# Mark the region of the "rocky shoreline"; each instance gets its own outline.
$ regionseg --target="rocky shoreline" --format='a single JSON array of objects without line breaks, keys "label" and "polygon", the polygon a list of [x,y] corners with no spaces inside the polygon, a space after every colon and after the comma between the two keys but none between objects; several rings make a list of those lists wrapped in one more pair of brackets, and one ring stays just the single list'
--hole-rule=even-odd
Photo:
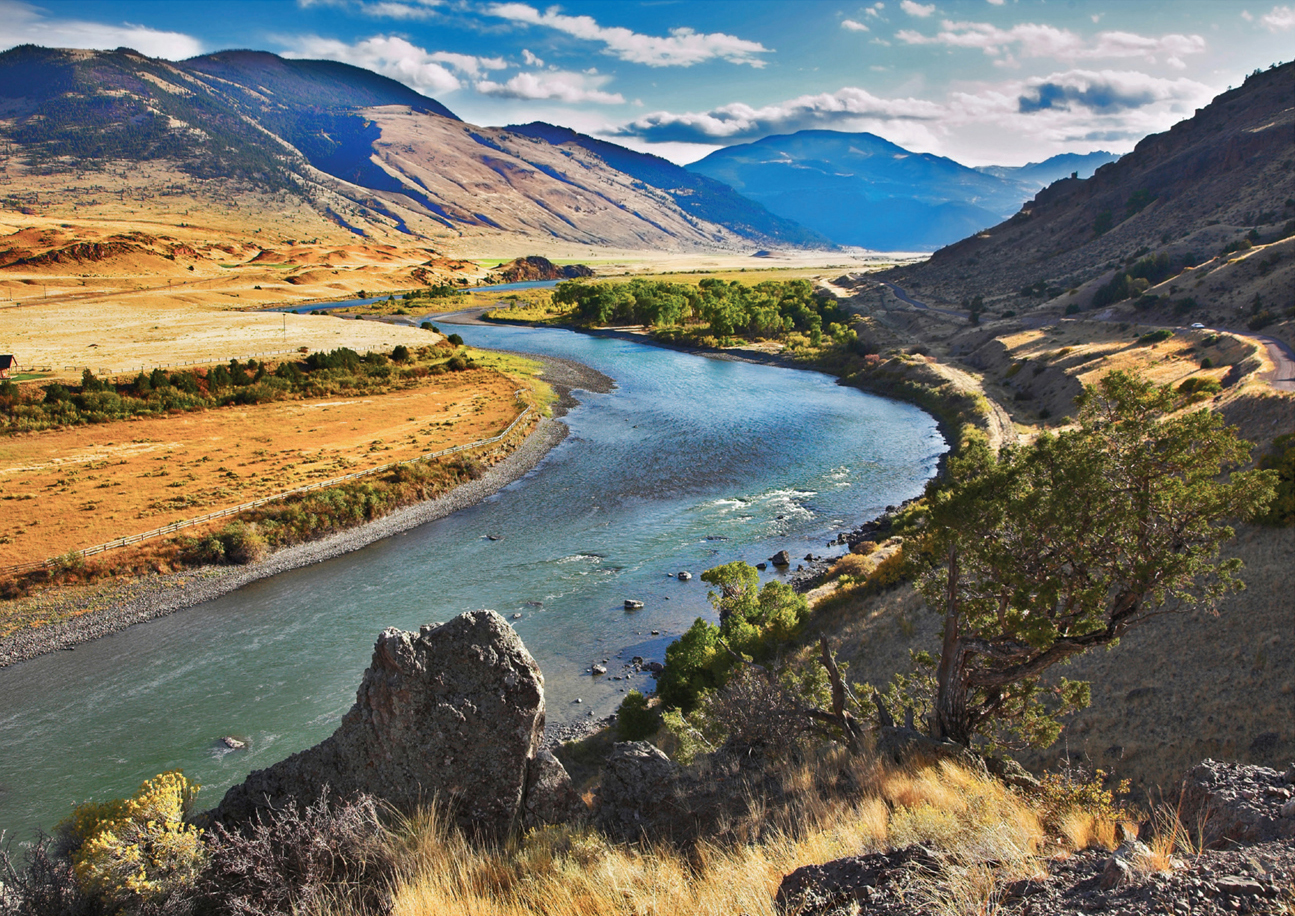
[{"label": "rocky shoreline", "polygon": [[615,387],[612,378],[579,363],[559,358],[520,354],[544,364],[542,377],[559,395],[550,418],[543,418],[517,449],[480,478],[460,486],[438,498],[401,509],[378,520],[313,541],[279,550],[257,563],[238,567],[218,566],[139,578],[127,582],[36,596],[25,600],[44,601],[49,612],[81,611],[74,618],[0,639],[0,668],[56,651],[72,650],[75,646],[228,594],[248,583],[343,555],[390,536],[445,517],[485,499],[532,471],[555,445],[565,438],[569,429],[558,419],[579,402],[571,393],[577,389],[603,393]]}]

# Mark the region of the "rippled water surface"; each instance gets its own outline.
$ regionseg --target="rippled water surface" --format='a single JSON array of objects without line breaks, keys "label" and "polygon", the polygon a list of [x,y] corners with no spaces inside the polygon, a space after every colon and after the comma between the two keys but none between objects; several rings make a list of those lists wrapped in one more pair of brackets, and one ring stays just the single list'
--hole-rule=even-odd
[{"label": "rippled water surface", "polygon": [[[618,387],[609,394],[579,393],[582,404],[566,417],[572,433],[535,472],[473,508],[334,560],[252,584],[228,596],[83,646],[0,671],[0,827],[20,835],[52,826],[79,801],[130,794],[144,778],[178,767],[205,785],[202,802],[212,805],[235,780],[326,737],[351,703],[377,633],[387,625],[411,629],[486,606],[509,616],[545,672],[550,722],[613,711],[623,689],[650,687],[650,680],[614,681],[621,662],[635,655],[661,659],[667,642],[709,609],[704,582],[680,582],[665,575],[740,559],[754,563],[785,547],[795,556],[824,552],[828,538],[919,492],[946,447],[931,418],[914,407],[869,396],[814,373],[719,360],[561,331],[465,326],[461,332],[469,344],[551,354],[579,360],[615,378]],[[249,750],[225,753],[216,744],[224,734],[246,739]],[[596,681],[583,672],[608,658],[610,675]],[[646,603],[637,613],[621,609],[626,597]]]}]

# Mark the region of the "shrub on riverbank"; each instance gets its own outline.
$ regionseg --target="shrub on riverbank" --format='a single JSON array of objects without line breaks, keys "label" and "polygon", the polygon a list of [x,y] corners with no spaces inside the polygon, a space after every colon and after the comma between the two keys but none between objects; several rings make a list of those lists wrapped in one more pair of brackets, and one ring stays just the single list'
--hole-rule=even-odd
[{"label": "shrub on riverbank", "polygon": [[78,387],[55,382],[37,388],[0,380],[0,435],[140,417],[156,416],[236,405],[243,406],[287,399],[372,395],[415,385],[430,374],[471,368],[471,361],[451,348],[428,346],[411,353],[406,349],[394,368],[387,353],[372,352],[362,355],[348,348],[309,354],[303,361],[287,361],[276,364],[250,359],[243,363],[236,359],[205,369],[141,372],[133,379],[99,379],[87,368]]}]

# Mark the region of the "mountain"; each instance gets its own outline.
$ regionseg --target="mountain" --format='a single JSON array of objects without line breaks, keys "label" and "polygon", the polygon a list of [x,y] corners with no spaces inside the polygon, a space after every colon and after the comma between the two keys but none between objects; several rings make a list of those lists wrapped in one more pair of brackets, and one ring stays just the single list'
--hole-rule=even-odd
[{"label": "mountain", "polygon": [[1257,72],[1166,132],[1147,136],[1128,154],[1099,168],[1091,178],[1061,178],[1039,193],[1010,219],[937,251],[928,262],[888,272],[891,280],[918,292],[919,299],[957,303],[980,294],[990,308],[1022,312],[1050,300],[1071,313],[1136,299],[1136,310],[1175,322],[1219,322],[1230,325],[1295,322],[1295,184],[1295,62]]},{"label": "mountain", "polygon": [[973,169],[943,157],[912,152],[872,134],[808,130],[722,149],[688,166],[690,171],[719,180],[778,214],[824,234],[838,243],[883,250],[930,250],[991,225],[1017,210],[1034,189],[1019,182]]},{"label": "mountain", "polygon": [[[290,60],[259,51],[227,51],[178,62],[155,60],[125,48],[107,52],[47,49],[28,45],[0,53],[0,206],[39,215],[170,224],[200,222],[279,236],[369,239],[400,244],[502,239],[569,242],[621,248],[684,249],[818,242],[816,236],[708,183],[690,193],[662,168],[669,191],[617,169],[613,162],[631,163],[640,176],[649,172],[639,153],[565,140],[558,145],[533,135],[467,124],[438,102],[383,76],[337,62]],[[699,208],[689,196],[706,199]]]},{"label": "mountain", "polygon": [[791,220],[777,216],[761,205],[739,194],[727,184],[689,170],[658,156],[635,151],[579,133],[571,129],[541,122],[533,122],[523,125],[509,125],[506,130],[545,141],[556,146],[577,147],[597,155],[610,166],[648,185],[664,191],[683,209],[694,216],[726,227],[740,234],[766,238],[787,244],[818,247],[832,247],[830,239]]},{"label": "mountain", "polygon": [[1029,163],[1021,167],[987,166],[977,167],[978,171],[1028,186],[1037,191],[1059,179],[1069,177],[1088,178],[1101,166],[1118,159],[1119,155],[1105,151],[1096,151],[1086,154],[1065,153],[1057,155],[1037,163]]}]

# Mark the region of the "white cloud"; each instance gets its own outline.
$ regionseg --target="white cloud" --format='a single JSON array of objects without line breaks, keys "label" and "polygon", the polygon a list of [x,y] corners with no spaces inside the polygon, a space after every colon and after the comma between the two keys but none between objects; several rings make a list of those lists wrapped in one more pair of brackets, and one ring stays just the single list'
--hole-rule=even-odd
[{"label": "white cloud", "polygon": [[1275,6],[1270,12],[1261,17],[1261,22],[1272,31],[1287,30],[1295,27],[1295,7],[1287,6]]},{"label": "white cloud", "polygon": [[662,111],[647,114],[621,127],[618,133],[656,141],[701,142],[720,140],[734,141],[805,129],[838,127],[845,129],[861,121],[934,120],[945,113],[942,105],[915,98],[881,99],[862,89],[846,87],[831,93],[802,96],[772,105],[757,108],[741,103],[734,103],[704,112],[689,112],[678,114]]},{"label": "white cloud", "polygon": [[987,0],[988,3],[995,6],[1001,6],[1005,4],[1005,0]]},{"label": "white cloud", "polygon": [[[1147,134],[1162,131],[1208,102],[1216,90],[1190,79],[1164,79],[1135,71],[1069,69],[1038,77],[968,85],[937,101],[914,98],[880,98],[850,86],[828,94],[801,97],[761,107],[733,103],[706,111],[677,113],[658,111],[638,117],[603,134],[619,142],[637,141],[652,144],[698,145],[730,144],[805,129],[829,129],[872,132],[911,150],[949,156],[968,164],[1019,164],[1060,153],[1112,149],[1122,153]],[[1003,137],[1014,138],[1006,154]],[[683,162],[682,153],[675,152],[670,158]]]},{"label": "white cloud", "polygon": [[870,31],[868,26],[864,24],[851,19],[846,19],[841,22],[841,27],[849,31],[864,32]]},{"label": "white cloud", "polygon": [[618,93],[608,93],[599,88],[607,82],[609,77],[593,74],[562,71],[535,72],[519,73],[502,84],[486,80],[476,84],[477,91],[487,95],[526,100],[553,100],[569,103],[623,104],[626,100]]},{"label": "white cloud", "polygon": [[529,50],[524,48],[522,51],[522,56],[526,65],[536,67],[544,67],[544,61]]},{"label": "white cloud", "polygon": [[285,57],[335,60],[365,68],[397,80],[420,92],[431,95],[451,92],[461,87],[460,76],[477,79],[486,71],[505,68],[508,64],[502,59],[478,57],[450,52],[429,52],[398,36],[376,36],[352,44],[317,36],[296,36],[290,49],[284,52]]},{"label": "white cloud", "polygon": [[878,2],[867,8],[865,10],[866,15],[880,18],[880,12],[884,7],[884,2]]},{"label": "white cloud", "polygon": [[27,43],[39,44],[46,47],[109,50],[121,47],[128,47],[150,57],[179,60],[203,54],[204,47],[198,39],[182,33],[157,30],[127,23],[118,25],[74,19],[47,18],[47,11],[27,3],[0,0],[0,49]]},{"label": "white cloud", "polygon": [[1157,55],[1180,56],[1204,52],[1206,41],[1199,35],[1168,34],[1155,38],[1122,31],[1103,31],[1089,39],[1069,30],[1041,24],[1021,24],[1005,30],[986,23],[945,21],[936,35],[926,35],[910,30],[902,30],[896,34],[900,40],[911,45],[940,45],[981,50],[993,56],[1015,53],[1023,57],[1044,57],[1066,60],[1101,58],[1142,57],[1154,60]]},{"label": "white cloud", "polygon": [[1058,110],[1088,109],[1095,112],[1114,113],[1128,109],[1141,108],[1160,103],[1178,103],[1183,107],[1191,107],[1212,95],[1208,86],[1186,78],[1172,80],[1154,77],[1135,71],[1111,71],[1072,70],[1026,80],[1018,100],[1019,112],[1028,113],[1051,109]]},{"label": "white cloud", "polygon": [[622,60],[654,67],[675,66],[689,66],[711,60],[722,60],[762,68],[766,61],[757,55],[770,53],[762,44],[723,33],[698,33],[688,28],[673,28],[667,37],[644,35],[622,27],[604,27],[591,17],[564,15],[551,8],[543,12],[523,3],[499,3],[486,8],[489,14],[518,23],[547,27],[585,40],[602,43],[608,53]]},{"label": "white cloud", "polygon": [[1254,16],[1247,10],[1243,9],[1240,15],[1242,19],[1248,22],[1254,22]]},{"label": "white cloud", "polygon": [[934,4],[928,4],[926,5],[915,2],[915,0],[901,0],[900,6],[903,11],[909,15],[920,18],[925,18],[930,16],[934,13],[936,8]]}]

